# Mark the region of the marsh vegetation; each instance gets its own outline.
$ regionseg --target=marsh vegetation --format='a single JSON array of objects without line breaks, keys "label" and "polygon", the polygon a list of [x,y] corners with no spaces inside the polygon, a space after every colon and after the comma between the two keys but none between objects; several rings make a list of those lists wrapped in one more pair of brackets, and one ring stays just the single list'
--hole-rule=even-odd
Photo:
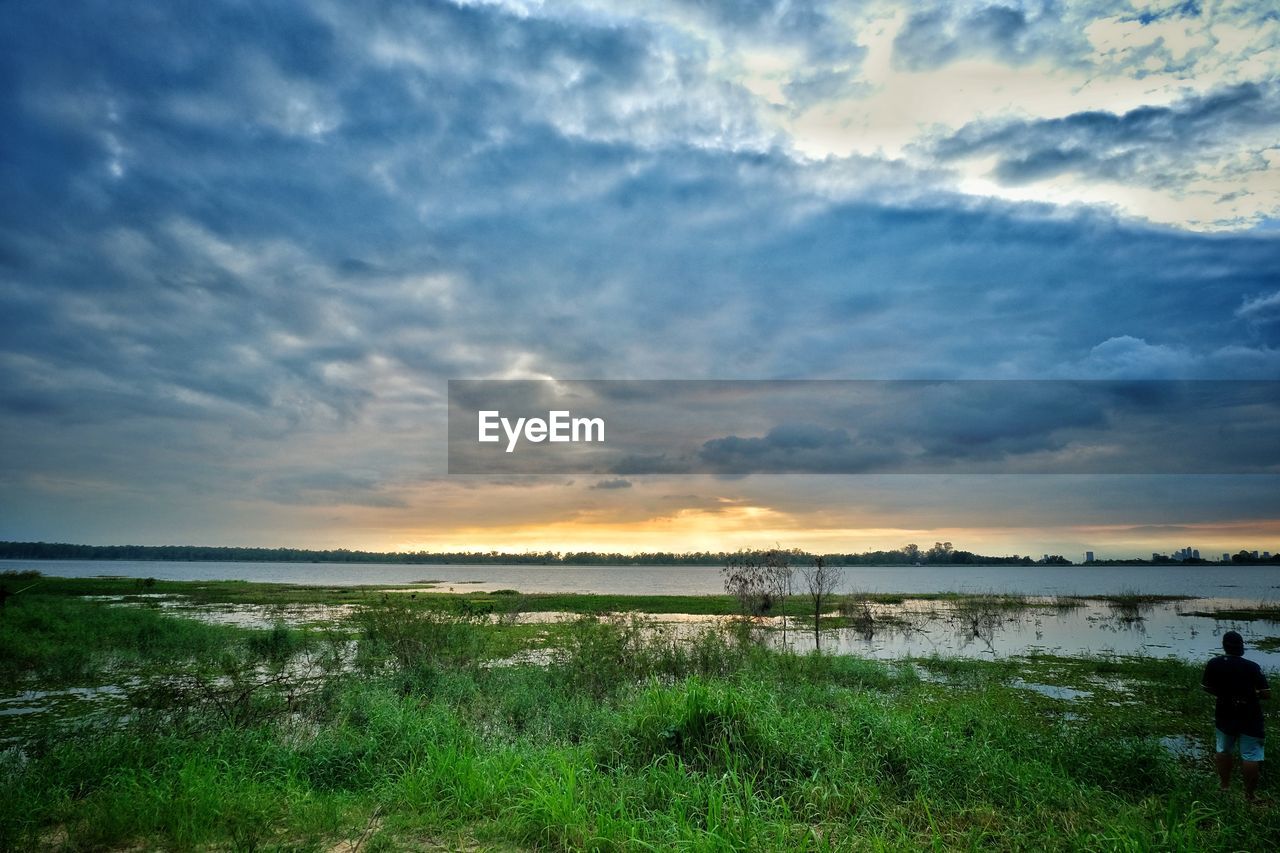
[{"label": "marsh vegetation", "polygon": [[[1209,699],[1198,690],[1199,666],[1170,659],[1033,655],[976,660],[937,656],[885,662],[778,647],[770,621],[736,619],[728,596],[700,603],[713,619],[680,624],[626,611],[698,612],[686,602],[604,602],[563,596],[548,602],[516,593],[446,596],[365,589],[357,592],[208,585],[201,589],[99,580],[45,584],[10,598],[0,616],[0,681],[23,712],[0,715],[1,848],[439,849],[841,849],[946,847],[1020,849],[1265,849],[1280,846],[1280,814],[1220,794],[1199,749],[1208,744]],[[324,622],[247,627],[188,619],[153,596],[182,594],[204,606],[352,605]],[[955,614],[958,630],[980,630],[1026,607],[1053,611],[1054,601],[939,598],[929,604]],[[895,602],[864,595],[840,599],[822,622],[833,630],[891,630]],[[791,617],[802,621],[811,602],[793,595]],[[520,617],[555,610],[550,622]]]}]

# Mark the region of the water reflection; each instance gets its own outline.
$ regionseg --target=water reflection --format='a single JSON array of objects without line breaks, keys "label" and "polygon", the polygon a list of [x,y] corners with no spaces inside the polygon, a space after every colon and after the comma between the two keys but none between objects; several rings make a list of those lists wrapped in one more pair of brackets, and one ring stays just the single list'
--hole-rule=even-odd
[{"label": "water reflection", "polygon": [[[1227,630],[1238,630],[1246,639],[1248,657],[1268,666],[1280,666],[1280,654],[1269,639],[1280,635],[1280,623],[1263,620],[1224,619],[1205,614],[1239,605],[1228,599],[1197,599],[1193,601],[1017,598],[997,596],[977,596],[950,601],[908,599],[898,604],[877,604],[864,600],[841,610],[838,628],[824,632],[824,651],[887,659],[933,655],[982,658],[1038,653],[1072,656],[1101,654],[1170,656],[1199,661],[1221,652],[1220,637]],[[788,638],[788,645],[801,651],[813,647],[812,637],[801,630]]]},{"label": "water reflection", "polygon": [[[979,658],[1038,653],[1073,656],[1105,654],[1167,656],[1200,661],[1220,652],[1220,637],[1226,630],[1238,630],[1246,639],[1249,657],[1269,666],[1280,666],[1280,620],[1215,617],[1215,610],[1237,616],[1241,608],[1278,610],[1264,602],[1217,598],[1175,599],[1129,594],[1108,597],[977,595],[941,599],[903,598],[887,602],[870,595],[843,595],[837,610],[824,616],[821,648],[828,652],[888,659],[934,655]],[[180,596],[157,597],[143,604],[204,621],[263,628],[282,622],[294,625],[334,625],[343,623],[358,609],[352,605],[264,605],[242,604],[197,605]],[[779,618],[760,617],[754,625],[770,642],[804,651],[815,646],[810,623],[793,619],[785,635]],[[704,626],[736,621],[738,617],[682,614],[640,614],[657,623],[693,633]],[[573,613],[515,610],[490,617],[506,624],[560,622],[577,618]],[[140,606],[123,600],[123,606]]]},{"label": "water reflection", "polygon": [[1170,753],[1176,757],[1194,761],[1202,759],[1208,754],[1209,750],[1205,744],[1194,738],[1184,735],[1171,735],[1159,738],[1161,745]]},{"label": "water reflection", "polygon": [[975,642],[981,643],[988,651],[994,652],[994,643],[997,633],[1008,624],[1020,619],[1027,606],[1024,600],[1003,598],[983,595],[958,600],[951,607],[951,612],[948,618],[961,648],[966,648]]},{"label": "water reflection", "polygon": [[1028,690],[1049,698],[1068,701],[1089,697],[1093,694],[1087,690],[1055,685],[1027,682],[1020,679],[1014,679],[1009,683],[1011,687]]},{"label": "water reflection", "polygon": [[[124,596],[83,596],[126,606],[154,607],[171,614],[212,624],[229,625],[246,628],[267,629],[281,622],[297,627],[306,626],[317,627],[335,624],[344,620],[355,612],[355,604],[276,604],[230,603],[202,604],[193,602],[184,596],[173,594],[156,595],[149,601],[124,600]],[[131,596],[132,600],[145,596]]]}]

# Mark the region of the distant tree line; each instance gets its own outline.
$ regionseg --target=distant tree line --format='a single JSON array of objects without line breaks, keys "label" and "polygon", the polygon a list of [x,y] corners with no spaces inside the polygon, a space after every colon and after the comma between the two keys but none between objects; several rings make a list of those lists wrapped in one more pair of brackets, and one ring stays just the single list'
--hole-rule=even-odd
[{"label": "distant tree line", "polygon": [[672,553],[662,552],[631,554],[592,552],[503,552],[499,551],[433,552],[383,552],[343,549],[314,549],[176,545],[156,546],[130,545],[106,546],[35,542],[0,542],[0,559],[138,560],[177,561],[369,563],[404,564],[470,564],[481,565],[506,564],[551,565],[721,565],[726,554],[713,552]]},{"label": "distant tree line", "polygon": [[[155,546],[131,545],[85,545],[37,542],[0,542],[0,559],[131,560],[176,561],[281,562],[486,565],[685,565],[724,566],[737,552],[645,552],[634,554],[586,551],[570,552],[472,552],[382,552],[341,549],[316,550],[308,549],[177,545]],[[1070,565],[1069,561],[1059,555],[1040,562],[1028,556],[989,556],[954,548],[951,542],[938,542],[926,550],[912,543],[898,549],[851,553],[810,554],[794,550],[797,561],[820,556],[827,566],[890,565],[1033,565],[1039,562],[1052,565]]]},{"label": "distant tree line", "polygon": [[[823,555],[829,564],[846,566],[869,565],[1035,565],[1038,561],[1029,556],[990,556],[955,548],[951,542],[935,542],[934,546],[923,550],[916,544],[910,543],[897,549],[872,551],[860,553],[832,554]],[[1070,561],[1061,556],[1054,555],[1043,561],[1047,564],[1069,565]]]}]

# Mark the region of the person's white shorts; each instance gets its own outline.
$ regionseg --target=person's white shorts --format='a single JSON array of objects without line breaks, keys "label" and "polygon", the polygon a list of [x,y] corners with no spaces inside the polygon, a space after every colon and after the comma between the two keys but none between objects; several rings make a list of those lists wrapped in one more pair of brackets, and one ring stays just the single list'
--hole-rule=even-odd
[{"label": "person's white shorts", "polygon": [[1241,757],[1243,761],[1259,762],[1264,760],[1264,739],[1245,734],[1227,734],[1215,727],[1216,743],[1216,751],[1220,753],[1228,753],[1233,752],[1238,742]]}]

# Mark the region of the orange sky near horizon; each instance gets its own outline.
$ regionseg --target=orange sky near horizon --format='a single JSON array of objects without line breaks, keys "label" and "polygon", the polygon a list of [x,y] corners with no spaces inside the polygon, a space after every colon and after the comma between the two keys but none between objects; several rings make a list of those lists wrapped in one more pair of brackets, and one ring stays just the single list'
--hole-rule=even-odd
[{"label": "orange sky near horizon", "polygon": [[690,510],[640,521],[586,523],[579,521],[461,527],[400,537],[377,548],[398,551],[592,551],[621,553],[715,551],[778,546],[828,553],[851,553],[898,548],[910,542],[927,548],[937,541],[951,541],[957,548],[994,556],[1058,554],[1080,561],[1084,550],[1093,550],[1101,557],[1148,557],[1152,552],[1165,553],[1187,546],[1199,549],[1207,559],[1245,549],[1275,551],[1280,544],[1280,519],[1214,524],[1176,525],[1176,529],[1154,534],[1148,527],[1129,525],[1078,525],[1046,528],[1010,527],[813,527],[790,515],[766,508],[749,506],[713,513]]}]

